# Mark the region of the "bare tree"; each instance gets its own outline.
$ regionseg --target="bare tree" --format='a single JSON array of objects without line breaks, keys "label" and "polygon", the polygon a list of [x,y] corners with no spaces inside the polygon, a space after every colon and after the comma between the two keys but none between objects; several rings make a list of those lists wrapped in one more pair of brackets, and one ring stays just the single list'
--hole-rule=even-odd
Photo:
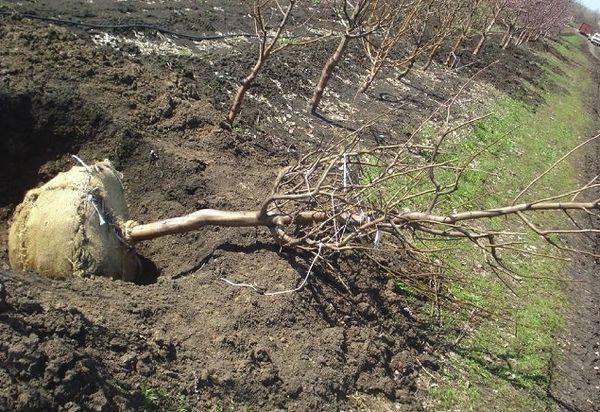
[{"label": "bare tree", "polygon": [[338,20],[343,28],[343,32],[339,35],[340,39],[334,52],[329,58],[323,67],[309,104],[311,114],[316,114],[318,108],[323,97],[324,92],[335,69],[341,60],[350,42],[354,39],[360,38],[372,32],[378,24],[378,22],[370,22],[368,17],[374,15],[369,13],[369,8],[377,8],[377,0],[358,0],[354,6],[347,0],[343,0],[341,8],[335,10],[338,16]]},{"label": "bare tree", "polygon": [[500,15],[511,2],[511,0],[486,0],[482,5],[483,17],[482,22],[483,26],[480,39],[472,53],[475,57],[480,53],[484,45]]},{"label": "bare tree", "polygon": [[518,30],[519,22],[522,21],[523,14],[526,13],[526,0],[512,0],[509,6],[501,16],[500,20],[505,27],[505,32],[500,43],[503,49],[507,49],[513,39],[514,33]]},{"label": "bare tree", "polygon": [[[571,213],[599,217],[600,198],[578,199],[600,188],[599,175],[586,184],[564,193],[550,194],[545,197],[518,203],[536,183],[577,150],[598,139],[598,135],[580,144],[538,176],[510,203],[489,209],[457,211],[448,209],[448,198],[460,188],[465,175],[473,166],[473,160],[499,142],[495,141],[460,160],[443,157],[444,146],[455,132],[480,120],[485,116],[454,124],[450,120],[451,98],[436,115],[444,115],[443,124],[432,143],[418,143],[419,128],[406,142],[384,146],[369,146],[362,141],[362,134],[372,123],[368,124],[339,141],[310,152],[280,173],[274,183],[272,192],[257,210],[242,212],[203,210],[185,216],[152,223],[128,226],[124,236],[133,242],[191,230],[208,225],[231,226],[265,226],[283,247],[310,252],[327,262],[327,256],[345,252],[358,253],[392,275],[399,276],[421,288],[448,268],[436,257],[440,249],[431,250],[431,240],[466,240],[482,251],[487,263],[497,275],[513,273],[503,262],[501,252],[506,251],[538,256],[542,253],[528,249],[521,239],[522,233],[490,229],[486,222],[492,219],[513,217],[561,251],[583,253],[598,257],[594,252],[574,249],[557,241],[555,236],[592,234],[600,231],[579,221]],[[539,227],[529,216],[538,212],[568,214],[573,227]],[[400,257],[419,263],[423,270],[417,274],[401,274],[395,262]]]},{"label": "bare tree", "polygon": [[[238,116],[245,96],[248,90],[260,72],[270,56],[288,46],[290,42],[281,43],[280,40],[289,21],[291,13],[296,4],[297,0],[289,0],[287,7],[283,9],[278,2],[273,2],[269,0],[262,0],[253,2],[251,15],[254,21],[254,25],[259,44],[257,60],[254,66],[250,72],[242,81],[236,92],[227,116],[227,120],[231,125]],[[268,29],[268,25],[264,18],[265,9],[275,6],[281,16],[273,35],[269,36]]]},{"label": "bare tree", "polygon": [[370,66],[366,77],[356,93],[366,92],[382,69],[386,67],[392,67],[402,70],[397,78],[403,78],[411,71],[418,59],[429,51],[434,44],[427,32],[431,30],[433,12],[439,0],[419,0],[415,1],[409,1],[402,7],[398,8],[396,3],[392,4],[393,14],[389,14],[391,23],[364,39],[365,51],[370,62]]},{"label": "bare tree", "polygon": [[[431,241],[468,240],[484,253],[488,264],[497,272],[511,273],[502,263],[501,252],[506,250],[535,255],[520,238],[521,233],[495,229],[487,223],[490,219],[513,217],[561,251],[583,253],[598,257],[593,251],[577,250],[557,241],[556,236],[600,233],[590,222],[581,221],[580,216],[600,217],[600,198],[591,196],[600,188],[599,175],[586,184],[563,193],[551,193],[536,199],[523,201],[533,187],[573,153],[600,138],[600,134],[580,144],[531,181],[510,203],[489,209],[453,210],[452,195],[459,190],[476,159],[499,142],[503,137],[484,145],[463,156],[449,155],[446,149],[456,132],[480,120],[483,116],[460,122],[452,121],[451,109],[456,100],[456,96],[443,104],[407,139],[395,144],[373,146],[364,139],[367,129],[381,119],[376,119],[338,141],[326,144],[308,153],[283,170],[274,181],[271,192],[256,210],[242,211],[199,210],[188,215],[145,224],[127,220],[126,206],[119,174],[107,161],[88,166],[79,159],[81,165],[57,176],[45,185],[29,192],[13,217],[8,242],[11,265],[21,270],[33,270],[60,278],[72,276],[74,268],[86,271],[90,263],[85,260],[75,265],[67,256],[99,256],[90,270],[108,270],[99,275],[136,276],[132,249],[136,242],[197,229],[204,226],[267,227],[280,246],[312,253],[327,263],[327,258],[343,252],[358,253],[392,275],[399,276],[397,260],[400,256],[425,268],[419,275],[405,274],[418,286],[439,278],[447,268],[437,257],[439,250],[432,250]],[[565,227],[542,227],[529,215],[553,212],[569,215]],[[46,237],[31,234],[59,234],[68,253],[48,253],[41,243]],[[86,220],[90,242],[69,242],[69,236],[75,236],[71,225]],[[75,197],[79,203],[64,212],[71,218],[47,219],[57,211],[55,204]],[[442,124],[430,140],[420,138],[422,127],[433,119]]]},{"label": "bare tree", "polygon": [[456,21],[459,12],[463,6],[462,2],[439,0],[429,0],[425,4],[419,16],[413,22],[410,38],[410,53],[402,59],[396,61],[395,66],[402,69],[399,78],[405,77],[413,68],[416,62],[423,56],[427,56],[423,70],[427,70],[432,63],[435,57],[444,43],[457,29]]},{"label": "bare tree", "polygon": [[471,1],[467,0],[467,1],[462,2],[462,6],[459,11],[459,14],[456,20],[457,32],[456,38],[453,44],[452,48],[445,61],[446,65],[451,67],[455,65],[457,60],[457,54],[465,41],[469,39],[472,35],[472,30],[475,23],[480,6],[483,0],[475,0]]},{"label": "bare tree", "polygon": [[[381,70],[385,67],[412,67],[411,63],[422,53],[424,33],[427,26],[427,11],[432,3],[432,0],[407,0],[403,2],[386,2],[378,9],[374,11],[378,13],[377,19],[381,22],[379,30],[371,33],[363,38],[364,49],[370,63],[366,78],[358,89],[358,93],[363,93],[367,91]],[[402,52],[415,33],[419,33],[415,37],[415,47],[407,54]]]},{"label": "bare tree", "polygon": [[464,7],[462,2],[458,1],[442,1],[434,11],[435,26],[431,41],[429,56],[423,68],[426,71],[433,62],[439,50],[447,39],[459,30],[456,24],[456,21],[462,8]]}]

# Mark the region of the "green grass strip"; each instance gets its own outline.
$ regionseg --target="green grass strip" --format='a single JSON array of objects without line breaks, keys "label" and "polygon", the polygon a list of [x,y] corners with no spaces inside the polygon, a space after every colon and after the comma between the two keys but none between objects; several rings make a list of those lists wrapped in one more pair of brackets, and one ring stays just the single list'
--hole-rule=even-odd
[{"label": "green grass strip", "polygon": [[[543,411],[551,406],[547,392],[550,381],[551,360],[556,346],[556,338],[564,326],[564,316],[567,306],[563,288],[565,264],[552,259],[505,255],[508,264],[523,276],[516,287],[516,297],[494,276],[482,269],[480,252],[466,244],[448,258],[455,267],[462,268],[464,281],[449,285],[450,292],[462,300],[485,308],[497,315],[492,319],[473,321],[472,312],[466,308],[456,312],[444,311],[442,325],[431,329],[445,337],[448,358],[440,381],[435,383],[429,391],[432,410],[456,410]],[[535,107],[505,96],[487,109],[494,114],[477,124],[469,137],[455,143],[449,153],[471,153],[503,136],[509,136],[476,160],[476,171],[467,172],[460,189],[452,195],[445,207],[449,209],[485,208],[510,203],[520,189],[584,138],[593,126],[593,119],[584,104],[592,83],[587,68],[587,60],[581,51],[582,39],[578,36],[564,36],[560,42],[551,45],[552,50],[542,54],[545,61],[543,78],[528,86],[531,92],[542,94],[544,103]],[[528,197],[533,198],[564,192],[577,186],[576,171],[567,162],[548,175],[534,187]],[[526,237],[540,253],[553,253],[547,245],[532,235]],[[506,228],[507,223],[514,230],[525,230],[517,223],[498,219],[492,223],[495,229]],[[547,214],[536,218],[537,223],[555,224]]]}]

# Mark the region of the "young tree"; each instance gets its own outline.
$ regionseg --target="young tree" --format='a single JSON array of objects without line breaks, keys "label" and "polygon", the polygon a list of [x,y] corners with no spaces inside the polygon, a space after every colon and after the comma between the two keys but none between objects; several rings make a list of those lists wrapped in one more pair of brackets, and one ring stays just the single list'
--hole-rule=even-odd
[{"label": "young tree", "polygon": [[432,37],[429,56],[423,68],[425,71],[429,68],[438,52],[446,40],[459,30],[456,23],[458,17],[461,10],[464,6],[464,2],[458,1],[442,1],[434,11],[434,17],[435,21],[434,30]]},{"label": "young tree", "polygon": [[366,80],[359,91],[366,91],[371,84],[376,74],[385,66],[402,69],[397,78],[402,79],[411,71],[418,59],[432,49],[435,43],[431,33],[435,33],[434,10],[441,6],[443,0],[412,1],[412,12],[403,17],[404,25],[399,25],[392,31],[397,34],[391,42],[375,44],[377,52],[374,59],[370,58],[372,66],[370,71],[371,75]]},{"label": "young tree", "polygon": [[535,14],[536,21],[535,22],[534,27],[530,32],[527,40],[537,41],[540,37],[544,37],[548,35],[556,35],[560,33],[567,23],[572,20],[572,12],[574,4],[573,0],[551,0],[542,5],[544,12]]},{"label": "young tree", "polygon": [[316,114],[325,90],[332,75],[335,69],[341,60],[348,46],[351,41],[365,36],[375,30],[379,23],[378,21],[373,22],[368,18],[374,14],[368,12],[371,9],[377,8],[378,0],[357,0],[354,6],[347,0],[343,0],[340,8],[335,10],[338,17],[338,22],[342,27],[342,32],[339,36],[339,41],[335,50],[323,67],[309,104],[309,109],[311,114]]},{"label": "young tree", "polygon": [[[585,184],[563,193],[551,193],[536,199],[523,201],[529,190],[572,154],[600,137],[595,136],[577,146],[532,180],[511,202],[490,209],[454,211],[450,197],[460,189],[478,156],[490,150],[498,141],[483,144],[467,154],[447,156],[447,144],[456,131],[475,123],[485,116],[457,122],[452,120],[451,108],[455,101],[454,96],[428,118],[443,117],[442,126],[426,141],[419,141],[420,126],[408,139],[396,144],[372,146],[363,140],[363,132],[380,119],[376,119],[338,141],[326,144],[311,151],[283,170],[273,182],[272,191],[256,210],[243,211],[199,210],[188,215],[142,224],[127,219],[127,209],[119,174],[108,161],[75,167],[57,176],[42,187],[31,190],[15,211],[8,238],[9,259],[14,269],[35,271],[58,278],[72,277],[75,266],[70,256],[83,256],[76,267],[101,275],[135,276],[134,246],[136,242],[197,229],[204,226],[266,227],[282,247],[313,253],[325,262],[336,254],[347,251],[359,254],[393,276],[398,273],[398,256],[427,267],[420,278],[412,273],[407,279],[422,286],[432,279],[430,275],[447,269],[424,240],[463,240],[471,242],[484,253],[490,266],[497,270],[505,270],[500,255],[501,251],[515,250],[524,255],[537,255],[535,251],[523,247],[523,234],[499,229],[486,223],[492,219],[512,217],[521,221],[530,230],[562,251],[588,254],[600,258],[595,252],[577,250],[556,241],[557,236],[600,233],[581,217],[598,216],[600,205],[598,176]],[[563,227],[541,227],[529,215],[550,212],[568,215]],[[85,222],[87,242],[73,241],[73,225]],[[50,219],[59,209],[48,206],[59,204],[68,198],[74,201],[59,219]],[[64,241],[53,244],[58,253],[49,253],[43,240],[58,236]]]},{"label": "young tree", "polygon": [[380,29],[364,37],[363,42],[365,53],[369,60],[370,64],[366,78],[358,89],[358,93],[364,93],[371,85],[383,67],[390,66],[402,66],[403,60],[400,56],[399,43],[403,42],[410,35],[417,20],[423,19],[423,9],[429,1],[423,0],[407,0],[399,3],[383,2],[379,9],[373,9],[371,13],[377,13],[380,23]]},{"label": "young tree", "polygon": [[472,30],[475,23],[480,6],[483,0],[475,0],[471,1],[467,0],[462,2],[462,6],[459,11],[459,14],[456,20],[457,32],[456,40],[453,44],[452,48],[445,61],[446,65],[451,67],[456,64],[457,54],[465,41],[472,37]]},{"label": "young tree", "polygon": [[476,57],[481,51],[500,15],[511,2],[511,0],[485,0],[482,4],[483,19],[482,20],[483,26],[480,39],[472,53]]},{"label": "young tree", "polygon": [[[227,115],[227,120],[231,125],[239,114],[245,95],[270,56],[286,47],[290,43],[278,43],[288,23],[292,11],[296,4],[297,0],[288,0],[288,4],[286,8],[282,9],[278,2],[269,0],[256,0],[253,4],[251,14],[254,21],[255,30],[259,43],[258,56],[255,64],[248,75],[243,80],[238,88]],[[268,29],[269,25],[264,18],[265,8],[276,6],[280,13],[280,20],[273,35],[269,36]]]},{"label": "young tree", "polygon": [[[469,241],[483,252],[487,264],[496,272],[511,273],[503,263],[501,255],[503,251],[517,252],[525,256],[541,255],[533,249],[524,247],[522,233],[495,229],[486,222],[499,218],[519,220],[531,231],[561,251],[599,256],[591,251],[577,250],[556,241],[557,236],[584,235],[600,232],[584,222],[586,216],[597,215],[600,208],[600,198],[589,197],[600,185],[595,180],[565,193],[550,194],[543,198],[519,202],[536,183],[573,152],[600,137],[599,135],[587,140],[535,178],[511,203],[484,210],[448,210],[447,201],[462,185],[463,178],[479,154],[489,149],[489,145],[458,163],[443,158],[444,145],[454,132],[481,119],[477,118],[455,125],[445,124],[430,144],[423,144],[414,140],[415,134],[404,143],[394,145],[369,147],[361,142],[362,129],[342,140],[310,152],[280,173],[273,185],[272,194],[266,198],[259,210],[240,212],[201,210],[188,215],[147,224],[131,224],[124,236],[131,241],[140,241],[175,233],[190,231],[206,225],[252,227],[264,226],[270,230],[275,240],[283,247],[312,253],[326,264],[328,259],[342,252],[355,252],[392,276],[400,276],[397,262],[398,256],[421,265],[423,276],[403,275],[402,280],[423,290],[434,275],[440,275],[440,271],[451,271],[423,241]],[[573,227],[540,227],[530,216],[550,212],[569,215]],[[573,213],[580,213],[581,222]]]},{"label": "young tree", "polygon": [[523,19],[523,15],[527,12],[527,8],[528,0],[511,0],[511,2],[506,9],[500,18],[501,23],[505,28],[505,32],[502,38],[501,43],[502,48],[504,49],[508,48],[516,30],[518,29],[519,23]]}]

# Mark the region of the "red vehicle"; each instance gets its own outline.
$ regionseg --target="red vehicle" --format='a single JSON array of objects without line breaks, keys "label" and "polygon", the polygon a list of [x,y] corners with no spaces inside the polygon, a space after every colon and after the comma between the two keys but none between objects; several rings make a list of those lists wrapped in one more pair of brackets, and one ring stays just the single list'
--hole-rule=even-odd
[{"label": "red vehicle", "polygon": [[579,29],[579,33],[588,37],[590,36],[592,32],[592,28],[589,24],[585,23],[582,23]]}]

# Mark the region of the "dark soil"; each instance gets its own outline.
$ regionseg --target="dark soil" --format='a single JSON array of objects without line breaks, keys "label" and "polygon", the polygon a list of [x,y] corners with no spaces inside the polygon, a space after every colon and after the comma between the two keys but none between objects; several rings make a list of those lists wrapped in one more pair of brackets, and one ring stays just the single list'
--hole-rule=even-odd
[{"label": "dark soil", "polygon": [[[123,173],[131,217],[142,222],[188,213],[198,208],[255,209],[266,194],[278,169],[323,139],[332,139],[384,110],[395,109],[393,114],[365,131],[365,139],[389,143],[402,138],[405,130],[458,90],[477,69],[477,65],[467,66],[450,76],[439,65],[428,73],[416,72],[399,83],[390,72],[366,95],[353,100],[360,69],[345,62],[339,69],[323,109],[326,121],[308,117],[303,110],[320,67],[297,62],[325,61],[333,43],[276,55],[252,89],[238,126],[229,131],[218,127],[236,84],[255,58],[252,43],[233,42],[225,48],[200,49],[194,56],[145,54],[132,43],[120,43],[116,48],[96,45],[91,39],[103,31],[53,25],[13,16],[0,16],[0,154],[0,286],[0,410],[131,410],[143,408],[176,409],[182,403],[195,410],[249,407],[264,410],[334,410],[353,407],[353,396],[383,398],[401,410],[420,410],[420,394],[416,382],[422,366],[437,367],[407,305],[386,277],[355,259],[346,259],[335,274],[317,267],[302,291],[272,298],[227,286],[220,278],[259,284],[273,291],[293,287],[306,272],[311,259],[279,250],[262,230],[209,228],[140,244],[138,250],[149,262],[138,285],[98,278],[54,282],[33,274],[14,273],[7,267],[6,234],[9,216],[28,188],[35,187],[73,164],[70,153],[90,162],[108,157]],[[79,2],[68,1],[0,2],[3,9],[101,23],[145,22],[192,34],[251,30],[243,11],[233,2],[159,2]],[[488,82],[513,94],[524,93],[513,72],[519,66],[521,81],[535,81],[540,71],[533,53],[523,51],[484,75],[484,81],[473,85],[459,102],[467,117],[484,98],[481,85]],[[161,37],[147,29],[147,39],[161,42]],[[108,31],[134,38],[132,30]],[[502,51],[491,48],[489,58]],[[177,40],[177,44],[194,45],[189,41]]]}]

